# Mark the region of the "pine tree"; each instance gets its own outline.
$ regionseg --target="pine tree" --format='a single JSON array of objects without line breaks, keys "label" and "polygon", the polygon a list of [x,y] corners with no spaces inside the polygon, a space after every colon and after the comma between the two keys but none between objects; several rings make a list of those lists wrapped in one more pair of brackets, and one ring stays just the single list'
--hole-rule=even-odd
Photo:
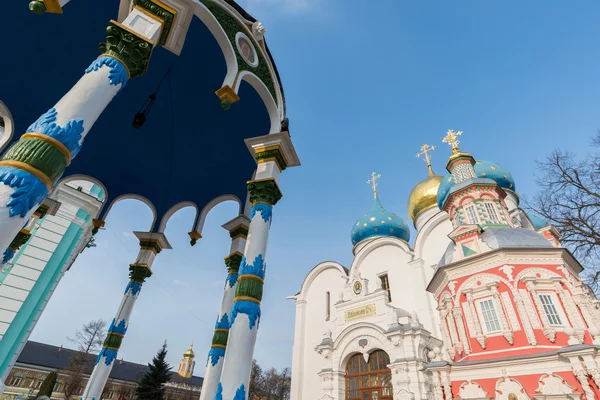
[{"label": "pine tree", "polygon": [[138,384],[137,393],[137,400],[163,400],[165,389],[164,384],[170,380],[171,370],[171,366],[166,362],[167,348],[166,341],[153,359],[151,364],[148,364],[149,370],[142,378]]},{"label": "pine tree", "polygon": [[57,373],[55,372],[50,372],[45,378],[37,394],[37,398],[41,397],[42,396],[46,396],[50,398],[54,390],[54,387],[56,383],[57,379]]}]

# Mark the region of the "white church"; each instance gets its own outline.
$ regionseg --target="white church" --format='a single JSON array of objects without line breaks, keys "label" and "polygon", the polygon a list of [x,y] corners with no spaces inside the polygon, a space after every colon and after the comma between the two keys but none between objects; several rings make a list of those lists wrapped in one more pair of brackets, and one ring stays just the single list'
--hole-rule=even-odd
[{"label": "white church", "polygon": [[452,153],[447,165],[449,174],[443,177],[434,174],[428,153],[432,148],[423,144],[422,152],[428,167],[428,177],[413,188],[408,200],[408,213],[417,232],[412,246],[407,222],[383,206],[377,194],[377,175],[372,173],[373,207],[353,224],[351,235],[354,259],[348,267],[335,262],[321,262],[309,272],[294,299],[296,306],[292,375],[291,400],[504,399],[598,399],[600,377],[595,360],[599,320],[598,309],[591,307],[594,299],[585,289],[578,275],[582,268],[567,250],[561,247],[557,230],[535,216],[528,216],[520,207],[513,176],[495,162],[477,160],[457,147],[459,132],[450,132],[444,141],[451,145]]}]

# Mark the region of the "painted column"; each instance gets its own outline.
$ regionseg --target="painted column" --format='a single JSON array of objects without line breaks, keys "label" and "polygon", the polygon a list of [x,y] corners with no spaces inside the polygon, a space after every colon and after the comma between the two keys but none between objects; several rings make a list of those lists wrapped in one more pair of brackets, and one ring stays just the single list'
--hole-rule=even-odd
[{"label": "painted column", "polygon": [[247,392],[256,338],[261,316],[260,304],[262,297],[266,267],[265,262],[269,231],[272,219],[272,208],[282,196],[278,183],[281,172],[288,166],[300,165],[287,132],[284,132],[246,140],[248,147],[252,148],[258,163],[255,179],[248,183],[249,200],[251,204],[249,234],[240,268],[234,302],[230,315],[231,324],[226,355],[224,361],[222,374],[215,398],[217,400],[228,399],[243,400],[247,399]]},{"label": "painted column", "polygon": [[238,274],[244,251],[248,234],[249,222],[248,217],[241,215],[222,226],[229,231],[232,241],[229,256],[225,258],[225,263],[228,271],[228,275],[226,279],[222,303],[219,315],[218,315],[211,346],[208,356],[207,364],[200,400],[214,400],[219,382],[221,378],[222,369],[227,345],[229,329],[229,313],[233,304],[237,285]]},{"label": "painted column", "polygon": [[132,311],[145,279],[152,275],[151,267],[157,254],[164,249],[171,249],[170,245],[163,233],[154,233],[134,232],[140,241],[140,251],[135,263],[130,265],[130,281],[126,286],[124,295],[115,317],[110,326],[103,347],[98,355],[94,369],[81,398],[86,399],[100,399],[104,388],[117,356],[118,351],[128,327]]},{"label": "painted column", "polygon": [[[34,213],[25,227],[19,231],[19,232],[8,247],[4,252],[0,261],[0,269],[4,268],[4,265],[11,261],[17,252],[32,236],[32,231],[35,227],[38,221],[44,217],[49,212],[49,206],[45,204],[41,204]],[[45,200],[55,203],[54,201],[47,199]],[[53,210],[55,214],[57,210]]]},{"label": "painted column", "polygon": [[125,86],[129,78],[139,76],[144,74],[151,55],[154,41],[161,35],[162,22],[134,9],[122,24],[111,20],[106,31],[108,41],[100,44],[101,55],[85,70],[85,74],[65,96],[29,127],[19,141],[13,144],[0,161],[0,250],[3,254],[60,178],[71,161],[81,150],[84,139],[97,119],[117,93]]}]

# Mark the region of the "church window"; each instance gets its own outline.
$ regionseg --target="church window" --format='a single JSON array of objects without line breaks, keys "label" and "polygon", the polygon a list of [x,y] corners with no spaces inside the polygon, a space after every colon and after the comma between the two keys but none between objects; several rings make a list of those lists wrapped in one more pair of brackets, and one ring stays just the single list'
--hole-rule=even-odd
[{"label": "church window", "polygon": [[385,274],[380,276],[381,284],[382,290],[383,288],[386,292],[387,291],[388,302],[390,302],[392,301],[391,297],[391,293],[388,276],[389,275]]},{"label": "church window", "polygon": [[481,314],[483,318],[485,325],[487,333],[491,333],[500,331],[501,329],[497,313],[492,298],[481,301],[479,303]]},{"label": "church window", "polygon": [[550,324],[553,325],[562,325],[561,318],[554,304],[553,297],[549,294],[540,294],[539,296],[545,312]]},{"label": "church window", "polygon": [[494,206],[493,203],[487,203],[486,201],[485,206],[486,210],[489,216],[491,222],[495,223],[499,223],[499,220],[498,215]]},{"label": "church window", "polygon": [[330,320],[331,312],[331,297],[330,292],[327,292],[326,295],[326,321],[328,321]]},{"label": "church window", "polygon": [[378,350],[369,355],[368,361],[365,361],[363,354],[356,354],[351,357],[346,366],[346,399],[367,400],[392,400],[393,395],[392,391],[391,372],[387,365],[390,363],[389,356],[384,351]]},{"label": "church window", "polygon": [[465,210],[470,224],[476,224],[479,222],[476,211],[475,210],[475,206],[473,205],[471,205],[465,208]]}]

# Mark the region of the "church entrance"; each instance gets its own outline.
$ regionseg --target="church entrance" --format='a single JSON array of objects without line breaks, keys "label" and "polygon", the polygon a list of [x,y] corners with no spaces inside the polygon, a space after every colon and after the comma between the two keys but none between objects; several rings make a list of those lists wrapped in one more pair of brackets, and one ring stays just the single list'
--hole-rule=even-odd
[{"label": "church entrance", "polygon": [[349,359],[346,368],[346,394],[345,398],[348,400],[392,400],[393,395],[392,390],[391,371],[387,366],[390,362],[388,354],[380,349],[371,353],[367,362],[362,354],[356,354]]}]

